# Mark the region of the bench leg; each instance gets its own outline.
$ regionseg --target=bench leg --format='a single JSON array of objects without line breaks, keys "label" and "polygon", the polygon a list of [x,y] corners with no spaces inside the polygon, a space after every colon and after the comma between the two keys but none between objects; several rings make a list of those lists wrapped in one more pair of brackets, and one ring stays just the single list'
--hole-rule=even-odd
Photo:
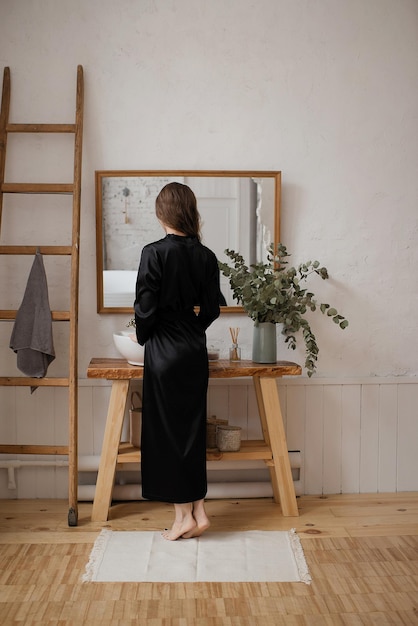
[{"label": "bench leg", "polygon": [[116,469],[117,460],[125,410],[129,387],[129,380],[115,380],[112,384],[111,392],[100,461],[97,479],[91,519],[95,522],[103,522],[107,520],[111,501]]},{"label": "bench leg", "polygon": [[275,502],[280,501],[283,516],[295,516],[299,515],[290,464],[284,427],[278,392],[276,378],[255,377],[254,382],[262,427],[266,443],[270,446],[272,452],[273,460],[269,467]]}]

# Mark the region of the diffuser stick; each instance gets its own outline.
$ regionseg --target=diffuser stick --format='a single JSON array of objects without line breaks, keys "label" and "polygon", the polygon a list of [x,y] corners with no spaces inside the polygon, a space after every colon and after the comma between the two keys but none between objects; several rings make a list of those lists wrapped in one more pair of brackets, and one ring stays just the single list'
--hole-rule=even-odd
[{"label": "diffuser stick", "polygon": [[238,345],[238,342],[239,328],[234,328],[230,327],[229,329],[232,341],[232,346],[230,349],[230,360],[233,361],[239,361],[241,358],[241,351]]}]

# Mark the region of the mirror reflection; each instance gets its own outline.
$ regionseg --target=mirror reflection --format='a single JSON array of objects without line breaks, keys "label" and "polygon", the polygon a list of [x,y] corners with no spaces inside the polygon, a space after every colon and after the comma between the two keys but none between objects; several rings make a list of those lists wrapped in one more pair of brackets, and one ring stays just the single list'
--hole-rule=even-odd
[{"label": "mirror reflection", "polygon": [[[265,259],[268,246],[272,241],[279,242],[280,172],[202,171],[96,171],[97,287],[97,309],[99,313],[132,313],[137,271],[142,248],[148,243],[164,237],[164,233],[155,215],[155,200],[162,187],[169,182],[176,181],[189,185],[195,194],[202,221],[202,243],[212,249],[220,260],[227,261],[224,251],[228,248],[239,252],[251,263]],[[234,302],[228,281],[221,274],[221,289],[226,301],[221,312],[229,313],[243,311]]]}]

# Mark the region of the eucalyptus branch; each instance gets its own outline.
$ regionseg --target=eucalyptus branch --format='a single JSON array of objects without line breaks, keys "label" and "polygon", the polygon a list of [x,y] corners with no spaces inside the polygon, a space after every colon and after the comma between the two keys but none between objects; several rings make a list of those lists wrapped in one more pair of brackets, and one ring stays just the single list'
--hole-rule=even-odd
[{"label": "eucalyptus branch", "polygon": [[304,316],[308,311],[319,311],[329,317],[343,330],[348,326],[348,320],[333,307],[326,303],[318,304],[312,291],[308,291],[306,284],[309,278],[316,275],[325,280],[329,278],[328,270],[317,261],[308,261],[295,267],[289,265],[288,259],[290,255],[284,245],[279,243],[276,250],[270,246],[266,263],[259,262],[248,266],[241,254],[229,249],[225,250],[226,256],[231,260],[231,264],[219,262],[219,268],[223,275],[228,278],[234,298],[244,309],[247,314],[256,324],[266,322],[282,324],[282,333],[289,348],[295,349],[297,345],[297,334],[301,331],[306,349],[305,366],[310,377],[315,372],[319,351],[316,339],[307,320]]}]

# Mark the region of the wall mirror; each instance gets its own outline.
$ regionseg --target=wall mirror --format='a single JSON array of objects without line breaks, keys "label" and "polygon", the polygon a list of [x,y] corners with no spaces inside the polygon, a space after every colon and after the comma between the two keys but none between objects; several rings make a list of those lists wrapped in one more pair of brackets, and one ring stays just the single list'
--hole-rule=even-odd
[{"label": "wall mirror", "polygon": [[[155,199],[162,187],[169,182],[176,181],[189,185],[195,193],[202,220],[202,242],[214,251],[219,260],[228,260],[223,251],[228,248],[240,252],[249,263],[265,259],[268,246],[272,241],[279,242],[281,181],[280,171],[122,171],[95,171],[96,207],[97,295],[97,313],[115,313],[132,314],[137,271],[143,246],[165,235],[155,215]],[[221,307],[221,313],[234,313],[244,311],[233,300],[228,281],[221,274],[221,289],[227,305]]]}]

